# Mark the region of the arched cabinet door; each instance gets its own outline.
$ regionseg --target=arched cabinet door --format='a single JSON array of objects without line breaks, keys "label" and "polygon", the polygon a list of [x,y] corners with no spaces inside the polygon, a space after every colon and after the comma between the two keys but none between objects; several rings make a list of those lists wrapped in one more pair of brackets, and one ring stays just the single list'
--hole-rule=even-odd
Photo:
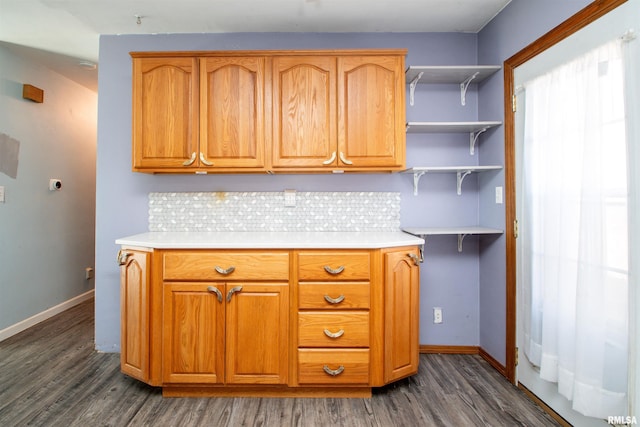
[{"label": "arched cabinet door", "polygon": [[388,383],[417,373],[419,360],[419,256],[416,247],[400,248],[384,253],[384,305],[385,309],[384,356],[384,382]]}]

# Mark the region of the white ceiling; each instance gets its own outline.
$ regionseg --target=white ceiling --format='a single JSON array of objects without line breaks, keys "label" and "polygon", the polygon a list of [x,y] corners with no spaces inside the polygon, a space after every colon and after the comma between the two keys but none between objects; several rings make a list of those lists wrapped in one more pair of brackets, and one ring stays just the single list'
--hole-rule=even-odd
[{"label": "white ceiling", "polygon": [[92,89],[97,91],[97,72],[85,69],[77,64],[83,60],[98,64],[99,35],[104,34],[201,33],[258,32],[478,32],[512,0],[0,0],[0,42],[17,53],[40,62],[58,72]]}]

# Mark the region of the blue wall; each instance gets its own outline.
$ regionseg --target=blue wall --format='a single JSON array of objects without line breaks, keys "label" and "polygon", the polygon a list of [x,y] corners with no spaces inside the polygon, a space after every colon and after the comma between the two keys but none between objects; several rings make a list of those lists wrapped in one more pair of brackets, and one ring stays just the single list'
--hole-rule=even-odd
[{"label": "blue wall", "polygon": [[[588,0],[570,0],[561,2],[552,0],[514,0],[478,34],[478,64],[500,64],[590,3]],[[483,240],[480,250],[480,277],[479,300],[480,312],[479,345],[500,362],[505,364],[506,332],[506,303],[505,238],[501,237],[495,241]],[[504,172],[492,176],[483,174],[479,179],[479,210],[481,223],[487,226],[504,227],[504,205],[496,205],[493,201],[495,186],[504,186]],[[498,73],[479,87],[479,119],[488,120],[497,117],[504,117],[504,106],[503,73]],[[480,153],[481,164],[504,164],[504,132],[501,127],[497,132],[487,132],[484,136]]]},{"label": "blue wall", "polygon": [[[147,231],[147,193],[154,191],[279,191],[290,188],[302,191],[396,191],[402,194],[402,226],[477,224],[478,217],[477,177],[465,179],[463,196],[455,195],[455,174],[434,175],[422,178],[419,196],[412,195],[412,176],[404,174],[330,175],[177,175],[149,175],[131,172],[131,66],[129,51],[192,50],[324,49],[373,48],[409,48],[406,65],[464,65],[476,63],[477,36],[473,34],[406,33],[402,34],[294,34],[282,33],[254,34],[227,34],[101,36],[100,53],[97,182],[96,249],[96,348],[102,351],[119,351],[119,271],[114,258],[118,248],[113,241],[120,237]],[[439,345],[479,345],[479,267],[477,238],[466,238],[464,252],[459,255],[455,236],[430,238],[426,248],[426,260],[421,269],[421,320],[420,343]],[[416,95],[416,106],[407,108],[407,120],[475,120],[477,116],[477,95],[475,87],[470,89],[466,108],[460,105],[458,88],[455,84],[442,87],[420,87]],[[407,165],[477,164],[477,157],[469,157],[467,135],[440,135],[435,138],[423,135],[409,135],[407,139]],[[433,306],[443,307],[444,324],[432,324]]]}]

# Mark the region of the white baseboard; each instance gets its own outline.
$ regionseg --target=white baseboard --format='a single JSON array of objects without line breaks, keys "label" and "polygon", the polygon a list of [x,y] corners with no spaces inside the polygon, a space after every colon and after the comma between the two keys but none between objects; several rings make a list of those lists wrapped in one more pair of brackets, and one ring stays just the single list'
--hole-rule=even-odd
[{"label": "white baseboard", "polygon": [[46,310],[31,317],[6,328],[0,331],[0,342],[27,329],[64,311],[94,297],[94,289],[57,305]]}]

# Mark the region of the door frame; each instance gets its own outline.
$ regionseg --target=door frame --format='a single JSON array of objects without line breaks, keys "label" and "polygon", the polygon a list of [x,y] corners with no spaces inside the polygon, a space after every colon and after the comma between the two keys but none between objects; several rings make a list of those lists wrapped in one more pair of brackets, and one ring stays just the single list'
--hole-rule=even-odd
[{"label": "door frame", "polygon": [[516,267],[517,254],[516,249],[516,189],[515,128],[514,99],[515,94],[514,81],[514,70],[518,67],[542,52],[555,45],[627,1],[628,0],[596,0],[533,42],[505,61],[503,66],[504,80],[504,120],[505,142],[504,150],[505,162],[505,223],[506,247],[506,376],[509,381],[516,385],[517,344],[516,337],[516,300],[517,296]]}]

